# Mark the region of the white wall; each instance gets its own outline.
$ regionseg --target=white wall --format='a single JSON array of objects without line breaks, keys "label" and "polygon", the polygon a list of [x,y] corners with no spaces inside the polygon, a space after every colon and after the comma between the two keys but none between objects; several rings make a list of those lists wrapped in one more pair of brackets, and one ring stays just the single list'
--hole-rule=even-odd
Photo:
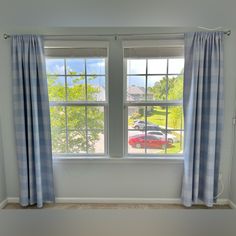
[{"label": "white wall", "polygon": [[0,121],[0,203],[4,200],[5,200],[7,196],[6,193],[5,176],[4,160],[2,144],[2,140],[1,127],[1,119]]},{"label": "white wall", "polygon": [[19,1],[11,0],[1,0],[0,19],[0,25],[6,26],[41,27],[62,26],[77,27],[106,26],[110,27],[145,26],[158,26],[162,27],[169,26],[197,26],[202,25],[211,27],[224,26],[228,27],[235,24],[235,6],[236,4],[234,0],[181,0],[167,0],[163,1],[159,0],[119,0],[66,0],[43,0],[39,1],[23,0]]},{"label": "white wall", "polygon": [[111,162],[107,161],[92,161],[80,162],[72,161],[72,164],[68,161],[65,163],[55,163],[54,167],[56,180],[55,180],[57,196],[64,197],[73,197],[112,198],[179,198],[180,194],[182,164],[168,164],[170,165],[163,164],[153,161],[148,162],[138,161],[125,161],[127,162],[115,161]]},{"label": "white wall", "polygon": [[232,202],[236,205],[236,161],[234,157],[232,168],[231,183],[231,191],[230,198]]},{"label": "white wall", "polygon": [[[224,194],[220,197],[229,198],[229,182],[232,141],[232,121],[235,96],[235,76],[236,49],[235,45],[236,39],[235,14],[236,2],[232,0],[221,1],[217,0],[196,0],[160,1],[155,0],[140,1],[133,0],[121,1],[96,0],[77,1],[73,0],[63,1],[49,0],[33,2],[29,0],[16,1],[13,6],[13,0],[1,1],[0,15],[0,33],[56,33],[63,34],[90,33],[94,34],[105,32],[135,32],[139,33],[164,31],[168,32],[188,30],[196,30],[199,25],[211,27],[221,26],[232,29],[232,35],[225,38],[225,127],[223,136],[222,157],[221,169],[225,187]],[[180,194],[182,169],[182,164],[178,162],[166,163],[155,161],[144,161],[140,162],[128,161],[98,161],[88,160],[90,161],[54,162],[56,193],[58,197],[131,197],[178,198]],[[9,40],[0,39],[0,104],[2,115],[2,122],[3,144],[6,174],[7,192],[8,197],[18,197],[17,169],[14,144],[11,90],[10,59],[10,53]],[[184,29],[178,28],[174,29],[146,28],[135,28],[133,27],[148,26],[162,27],[167,26],[185,27]],[[78,28],[77,27],[99,27],[106,26],[111,28]],[[62,26],[72,26],[77,28],[54,28]],[[121,99],[119,97],[116,104],[120,104]],[[113,28],[118,25],[121,28]],[[126,28],[130,25],[134,28]]]}]

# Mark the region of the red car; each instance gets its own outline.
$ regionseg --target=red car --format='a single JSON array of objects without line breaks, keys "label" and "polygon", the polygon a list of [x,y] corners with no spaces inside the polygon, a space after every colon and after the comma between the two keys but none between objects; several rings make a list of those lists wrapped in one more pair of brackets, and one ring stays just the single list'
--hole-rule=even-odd
[{"label": "red car", "polygon": [[171,146],[171,144],[163,138],[158,137],[154,135],[151,135],[147,134],[145,139],[145,134],[138,134],[140,135],[136,135],[129,138],[129,145],[133,146],[131,147],[142,148],[160,148],[164,149],[167,147]]}]

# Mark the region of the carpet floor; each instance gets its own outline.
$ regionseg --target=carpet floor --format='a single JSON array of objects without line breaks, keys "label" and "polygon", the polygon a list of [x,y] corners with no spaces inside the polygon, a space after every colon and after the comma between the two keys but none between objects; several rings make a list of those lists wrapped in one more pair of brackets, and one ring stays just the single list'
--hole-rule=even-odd
[{"label": "carpet floor", "polygon": [[[214,205],[213,208],[209,208],[203,205],[195,205],[189,208],[187,208],[179,204],[134,204],[132,203],[124,204],[94,203],[57,203],[55,204],[45,204],[43,208],[46,209],[230,209],[232,208],[228,205]],[[27,207],[22,207],[17,203],[8,203],[5,207],[4,209],[34,209],[38,208],[35,205]]]}]

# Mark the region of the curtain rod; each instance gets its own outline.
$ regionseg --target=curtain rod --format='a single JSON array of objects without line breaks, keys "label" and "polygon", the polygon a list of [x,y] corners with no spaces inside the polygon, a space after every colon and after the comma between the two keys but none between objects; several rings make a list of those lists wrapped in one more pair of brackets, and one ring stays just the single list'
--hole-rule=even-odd
[{"label": "curtain rod", "polygon": [[[120,37],[124,36],[122,37],[128,36],[126,37],[137,36],[147,36],[170,35],[182,35],[186,32],[182,32],[178,33],[154,33],[136,34],[95,34],[71,35],[48,35],[46,34],[42,36],[47,37],[114,37],[116,40],[120,35]],[[4,32],[3,37],[5,39],[7,39],[11,37],[12,36]],[[231,30],[226,30],[228,31],[224,31],[224,34],[228,36],[232,35],[231,34]]]}]

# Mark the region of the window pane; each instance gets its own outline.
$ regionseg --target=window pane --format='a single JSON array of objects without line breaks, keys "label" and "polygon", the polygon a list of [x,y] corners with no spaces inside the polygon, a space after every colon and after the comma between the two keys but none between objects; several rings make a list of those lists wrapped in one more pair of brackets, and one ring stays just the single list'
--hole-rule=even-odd
[{"label": "window pane", "polygon": [[153,130],[157,131],[161,131],[166,129],[166,107],[164,106],[147,106],[147,122],[148,120],[147,126],[147,130],[149,131]]},{"label": "window pane", "polygon": [[85,107],[76,106],[66,107],[67,111],[67,125],[69,130],[84,130],[86,129],[85,108]]},{"label": "window pane", "polygon": [[168,79],[168,100],[182,100],[183,98],[183,75],[179,75],[177,76],[169,76]]},{"label": "window pane", "polygon": [[52,152],[55,153],[65,153],[67,152],[66,147],[66,133],[65,129],[60,129],[52,127],[51,126],[51,130],[52,146]]},{"label": "window pane", "polygon": [[105,59],[103,58],[101,59],[86,59],[87,74],[90,75],[105,75]]},{"label": "window pane", "polygon": [[73,131],[68,131],[68,153],[86,153],[86,145],[86,132],[82,130],[75,130],[77,131],[71,130]]},{"label": "window pane", "polygon": [[65,94],[65,77],[61,76],[59,76],[49,75],[47,78],[48,83],[48,87],[49,101],[64,101],[66,97]]},{"label": "window pane", "polygon": [[85,84],[85,77],[83,76],[76,76],[74,77],[67,77],[67,95],[68,101],[82,101],[86,99]]},{"label": "window pane", "polygon": [[184,63],[184,59],[182,57],[181,59],[179,58],[177,59],[169,59],[168,73],[171,74],[183,74]]},{"label": "window pane", "polygon": [[132,60],[134,59],[128,59],[127,62],[127,74],[146,74],[146,60],[144,59],[138,59]]},{"label": "window pane", "polygon": [[143,130],[145,127],[145,107],[143,106],[129,106],[128,109],[128,129],[130,129]]},{"label": "window pane", "polygon": [[145,154],[145,138],[144,140],[145,133],[142,131],[130,131],[132,130],[128,131],[128,154]]},{"label": "window pane", "polygon": [[146,137],[146,144],[145,146],[147,150],[148,155],[149,154],[161,154],[165,153],[165,151],[168,145],[168,143],[165,138],[165,135],[157,135],[149,134],[149,132],[147,132]]},{"label": "window pane", "polygon": [[146,88],[145,76],[128,76],[127,81],[127,100],[130,101],[138,101],[145,100],[145,86]]},{"label": "window pane", "polygon": [[168,128],[169,130],[174,129],[178,129],[182,130],[184,127],[183,111],[182,106],[170,106],[172,107],[168,107]]},{"label": "window pane", "polygon": [[61,106],[57,106],[55,107],[50,107],[50,115],[51,131],[52,145],[52,149],[53,153],[62,153],[66,152],[66,133],[65,129],[66,125],[65,114],[65,108]]},{"label": "window pane", "polygon": [[95,130],[89,130],[88,135],[88,153],[93,154],[104,154],[104,131],[102,130],[97,130],[93,129]]},{"label": "window pane", "polygon": [[184,141],[184,131],[178,130],[180,131],[175,131],[169,132],[167,136],[168,140],[171,144],[171,146],[167,149],[167,153],[170,154],[181,154],[183,153]]},{"label": "window pane", "polygon": [[46,69],[48,76],[49,74],[52,75],[64,75],[65,73],[64,59],[46,59]]},{"label": "window pane", "polygon": [[104,130],[104,107],[87,106],[87,126],[88,130],[96,129],[100,130]]},{"label": "window pane", "polygon": [[148,82],[147,80],[148,89],[147,100],[166,100],[166,77],[160,76],[148,76]]},{"label": "window pane", "polygon": [[88,152],[90,153],[94,153],[99,154],[104,153],[104,107],[100,107],[90,106],[92,107],[87,107],[87,118],[88,138]]},{"label": "window pane", "polygon": [[148,59],[148,74],[166,74],[167,72],[167,59]]},{"label": "window pane", "polygon": [[143,147],[145,140],[144,142],[143,137],[145,126],[145,107],[143,106],[129,106],[128,109],[128,145],[128,154],[145,154],[145,148]]},{"label": "window pane", "polygon": [[87,100],[92,101],[105,101],[106,98],[105,93],[105,77],[103,76],[90,76],[88,77],[87,78]]},{"label": "window pane", "polygon": [[83,59],[66,59],[66,71],[67,75],[80,75],[85,73],[85,60]]},{"label": "window pane", "polygon": [[54,106],[50,107],[50,118],[51,128],[61,129],[65,129],[66,124],[65,109],[64,107],[60,106]]}]

